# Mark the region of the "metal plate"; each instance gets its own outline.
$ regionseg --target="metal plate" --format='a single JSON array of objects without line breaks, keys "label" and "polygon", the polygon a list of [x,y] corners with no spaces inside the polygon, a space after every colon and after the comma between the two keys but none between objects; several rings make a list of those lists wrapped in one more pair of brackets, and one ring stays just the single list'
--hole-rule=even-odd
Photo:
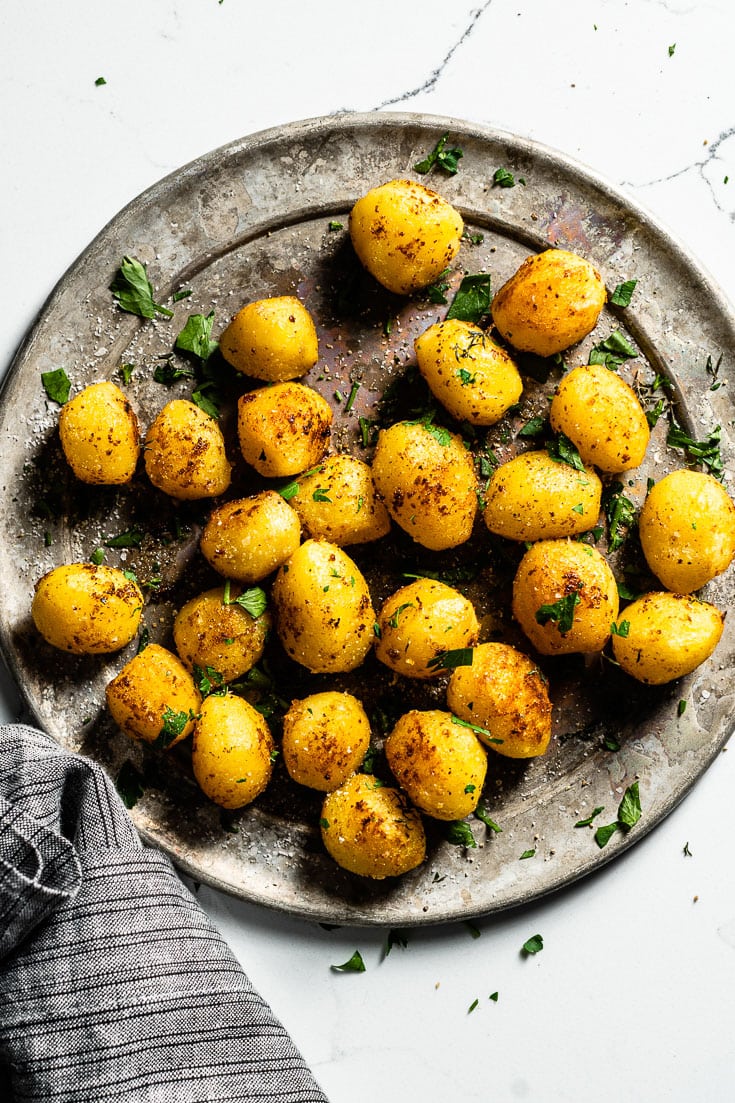
[{"label": "metal plate", "polygon": [[[108,552],[107,561],[134,567],[143,580],[158,572],[164,584],[145,609],[151,637],[167,644],[174,609],[197,590],[217,583],[196,549],[205,506],[179,507],[152,491],[141,476],[125,489],[82,487],[71,478],[61,455],[56,427],[58,408],[44,397],[40,373],[64,366],[76,390],[97,379],[114,378],[123,362],[137,365],[128,392],[145,427],[167,399],[190,392],[185,380],[168,391],[151,379],[155,363],[170,353],[189,313],[216,311],[215,335],[243,302],[271,294],[298,293],[318,320],[322,358],[307,380],[335,404],[335,446],[362,454],[357,418],[373,414],[384,388],[411,368],[413,337],[445,311],[423,299],[401,300],[378,289],[354,259],[344,226],[353,202],[370,187],[396,176],[415,176],[412,167],[446,131],[465,154],[454,178],[437,171],[424,180],[451,200],[483,242],[466,241],[450,276],[450,296],[463,271],[490,271],[496,289],[528,253],[555,243],[593,259],[610,289],[627,278],[639,280],[633,302],[625,311],[607,308],[593,336],[566,356],[569,365],[586,361],[590,345],[619,325],[642,352],[623,372],[644,381],[656,370],[673,380],[678,420],[698,439],[720,424],[724,462],[732,464],[733,404],[728,387],[710,391],[706,363],[735,348],[733,316],[722,296],[693,260],[650,217],[583,168],[536,144],[458,120],[417,115],[370,114],[321,118],[253,136],[202,157],[151,188],[117,215],[62,278],[20,350],[3,390],[0,417],[3,478],[0,502],[1,635],[6,657],[37,721],[63,745],[97,758],[114,777],[128,758],[147,774],[147,790],[132,812],[139,831],[194,877],[246,899],[299,915],[344,924],[409,925],[472,917],[527,902],[595,870],[643,836],[676,804],[716,756],[732,729],[735,628],[730,617],[715,657],[682,682],[659,688],[637,686],[606,661],[587,663],[579,656],[543,661],[555,707],[554,739],[546,757],[523,764],[492,753],[485,802],[503,832],[495,835],[473,820],[477,847],[463,850],[445,841],[442,825],[430,825],[426,864],[398,881],[373,884],[342,872],[323,851],[318,828],[320,797],[292,785],[281,766],[267,794],[241,813],[224,815],[201,795],[192,779],[185,748],[163,759],[116,733],[104,710],[104,686],[133,651],[106,658],[66,656],[42,644],[28,614],[34,582],[55,564],[87,559],[105,538],[140,522],[152,532],[140,551]],[[490,625],[523,646],[507,610],[515,552],[479,532],[458,557],[478,570],[467,590]],[[351,679],[313,679],[275,658],[285,695],[303,695],[307,686],[349,685],[379,712],[441,698],[442,689],[392,680],[371,660]],[[176,304],[174,320],[141,321],[116,309],[108,287],[125,253],[144,261],[161,302],[182,286],[194,293]],[[380,553],[368,547],[348,550],[367,574],[376,602],[403,583],[401,571],[456,567],[452,557],[433,556],[398,534]],[[600,823],[614,820],[623,790],[638,778],[644,815],[636,828],[601,849],[575,822],[601,804]],[[540,383],[528,377],[521,414],[488,434],[500,459],[514,452],[519,424],[545,407],[558,375]],[[663,422],[655,430],[645,467],[635,473],[625,491],[640,503],[649,476],[657,478],[683,459],[665,447]],[[733,591],[732,572],[706,588],[706,598],[728,609]],[[511,188],[492,187],[493,171],[501,165],[526,181]],[[252,487],[242,464],[236,467],[233,495]],[[406,409],[419,397],[409,378],[398,390]],[[333,397],[361,382],[351,411]],[[225,415],[224,429],[232,443],[232,420]]]}]

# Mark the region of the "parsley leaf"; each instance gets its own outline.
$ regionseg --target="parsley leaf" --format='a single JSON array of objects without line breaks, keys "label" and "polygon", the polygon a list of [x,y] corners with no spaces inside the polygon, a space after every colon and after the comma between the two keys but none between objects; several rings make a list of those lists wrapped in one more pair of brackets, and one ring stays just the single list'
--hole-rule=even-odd
[{"label": "parsley leaf", "polygon": [[446,278],[449,272],[449,268],[445,268],[434,282],[430,284],[425,288],[423,293],[431,303],[441,305],[447,303],[446,292],[450,284]]},{"label": "parsley leaf", "polygon": [[633,279],[621,283],[617,285],[610,299],[611,304],[623,307],[627,307],[630,303],[633,292],[637,284],[637,280]]},{"label": "parsley leaf", "polygon": [[203,698],[212,694],[217,695],[222,695],[225,687],[225,680],[223,675],[210,665],[203,668],[194,663],[193,674],[194,680]]},{"label": "parsley leaf", "polygon": [[563,433],[559,433],[555,439],[547,442],[547,452],[550,457],[557,462],[563,462],[580,471],[585,471],[584,464],[575,445]]},{"label": "parsley leaf", "polygon": [[541,436],[545,433],[549,423],[548,418],[540,415],[538,415],[529,419],[521,428],[518,432],[517,436],[521,438],[533,438]]},{"label": "parsley leaf", "polygon": [[428,660],[427,666],[434,670],[453,669],[462,666],[471,666],[473,662],[473,648],[461,648],[443,651]]},{"label": "parsley leaf", "polygon": [[578,828],[590,826],[595,818],[604,811],[604,806],[597,806],[589,816],[584,819],[577,821],[574,826]]},{"label": "parsley leaf", "polygon": [[603,848],[618,829],[618,824],[616,820],[615,822],[598,828],[595,833],[594,838],[599,848]]},{"label": "parsley leaf", "polygon": [[225,580],[222,605],[237,604],[256,619],[263,614],[267,606],[267,597],[264,590],[259,587],[251,587],[236,597],[231,597],[230,589],[231,585],[229,579]]},{"label": "parsley leaf", "polygon": [[41,378],[44,389],[49,399],[56,402],[60,405],[64,405],[68,399],[71,387],[71,383],[64,369],[60,368],[47,372],[41,373]]},{"label": "parsley leaf", "polygon": [[211,339],[211,335],[214,318],[214,310],[207,315],[193,314],[189,316],[184,327],[176,338],[175,347],[181,350],[191,352],[204,362],[218,349],[218,342]]},{"label": "parsley leaf", "polygon": [[340,965],[332,965],[331,969],[336,972],[349,972],[362,973],[366,971],[366,967],[360,951],[357,949],[347,961]]},{"label": "parsley leaf", "polygon": [[636,781],[626,789],[618,810],[618,821],[621,828],[627,831],[635,825],[641,817],[642,812],[641,808],[639,790],[639,783]]},{"label": "parsley leaf", "polygon": [[491,831],[496,834],[502,833],[502,828],[494,821],[490,817],[488,813],[485,809],[478,805],[474,812],[474,816],[478,819]]},{"label": "parsley leaf", "polygon": [[164,749],[169,747],[181,734],[189,721],[194,718],[193,713],[184,711],[174,711],[170,706],[166,706],[162,718],[162,727],[157,737],[152,744],[155,748]]},{"label": "parsley leaf", "polygon": [[603,496],[603,508],[608,524],[608,547],[610,551],[614,551],[621,547],[628,535],[627,530],[634,526],[636,518],[636,509],[634,503],[623,494],[623,485],[619,482],[615,482],[605,489]]},{"label": "parsley leaf", "polygon": [[130,760],[125,760],[117,776],[115,783],[116,788],[121,797],[126,808],[132,809],[140,798],[144,795],[143,776]]},{"label": "parsley leaf", "polygon": [[140,547],[142,543],[144,535],[143,531],[136,526],[115,536],[109,537],[103,541],[105,547],[116,548],[123,548]]},{"label": "parsley leaf", "polygon": [[680,426],[674,423],[669,429],[666,440],[667,445],[674,448],[683,450],[690,458],[699,462],[717,479],[722,480],[725,472],[720,449],[721,427],[717,425],[710,435],[703,441],[697,441],[686,434]]},{"label": "parsley leaf", "polygon": [[463,156],[463,152],[460,148],[452,147],[447,148],[446,144],[448,137],[448,131],[440,137],[435,146],[425,158],[414,164],[414,170],[420,174],[428,174],[436,164],[449,174],[454,175],[458,170],[459,159]]},{"label": "parsley leaf", "polygon": [[[459,726],[466,727],[482,737],[483,741],[487,743],[498,744],[502,744],[505,740],[491,736],[490,731],[483,727],[474,724],[455,715],[451,715],[451,722]],[[471,662],[464,664],[456,664],[459,665],[472,665]]]},{"label": "parsley leaf", "polygon": [[394,946],[398,946],[403,949],[406,949],[408,945],[408,932],[400,929],[390,929],[388,933],[384,953],[387,958]]},{"label": "parsley leaf", "polygon": [[513,174],[503,167],[500,167],[495,170],[493,177],[493,185],[505,188],[509,188],[515,186],[515,178]]},{"label": "parsley leaf", "polygon": [[575,607],[580,601],[580,591],[576,591],[550,604],[542,604],[536,612],[535,619],[542,626],[551,621],[556,624],[561,635],[565,635],[572,629]]},{"label": "parsley leaf", "polygon": [[145,266],[134,257],[124,256],[111,286],[113,296],[122,310],[151,320],[157,312],[166,317],[173,317],[173,312],[154,301],[152,285],[148,279]]},{"label": "parsley leaf", "polygon": [[491,301],[491,277],[489,273],[476,273],[463,278],[446,314],[446,320],[456,319],[477,324],[489,310]]},{"label": "parsley leaf", "polygon": [[539,934],[530,937],[522,946],[522,953],[529,955],[533,955],[539,952],[543,949],[543,937]]},{"label": "parsley leaf", "polygon": [[469,825],[463,821],[455,821],[449,824],[446,838],[449,843],[467,848],[475,848],[477,845]]},{"label": "parsley leaf", "polygon": [[629,343],[620,330],[615,330],[599,344],[593,347],[590,353],[588,363],[603,365],[611,370],[616,370],[625,360],[635,358],[638,354],[637,350]]}]

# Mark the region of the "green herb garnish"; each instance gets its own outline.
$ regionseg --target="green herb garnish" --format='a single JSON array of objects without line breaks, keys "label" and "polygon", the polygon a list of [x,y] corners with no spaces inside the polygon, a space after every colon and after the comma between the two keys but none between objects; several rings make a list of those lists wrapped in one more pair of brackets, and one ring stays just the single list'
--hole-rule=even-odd
[{"label": "green herb garnish", "polygon": [[136,526],[115,536],[108,537],[104,542],[104,547],[115,548],[136,548],[141,546],[143,540],[144,534],[142,530]]},{"label": "green herb garnish", "polygon": [[505,188],[509,188],[515,186],[515,178],[513,174],[505,168],[500,167],[495,170],[493,177],[493,185]]},{"label": "green herb garnish", "polygon": [[562,462],[567,464],[577,470],[581,471],[585,470],[584,464],[575,445],[561,432],[557,437],[547,443],[547,451],[549,456],[557,462]]},{"label": "green herb garnish", "polygon": [[130,760],[125,760],[117,776],[115,783],[116,788],[127,808],[132,809],[140,798],[144,795],[143,776]]},{"label": "green herb garnish", "polygon": [[446,147],[448,131],[440,137],[435,146],[425,158],[414,164],[414,170],[421,175],[429,173],[436,165],[451,175],[457,174],[459,160],[463,155],[463,151],[456,147]]},{"label": "green herb garnish", "polygon": [[463,666],[471,666],[473,662],[473,648],[462,648],[444,651],[434,656],[428,661],[427,666],[434,670],[453,669]]},{"label": "green herb garnish", "polygon": [[151,745],[159,749],[166,749],[180,736],[191,719],[194,719],[194,714],[190,711],[176,711],[166,706],[162,718],[162,726],[158,735]]},{"label": "green herb garnish", "polygon": [[626,307],[630,304],[633,292],[637,284],[637,280],[633,279],[621,283],[617,285],[609,301],[614,305]]},{"label": "green herb garnish", "polygon": [[489,311],[491,300],[491,277],[489,273],[477,273],[463,278],[446,314],[446,320],[457,319],[471,323],[478,324],[484,315]]},{"label": "green herb garnish", "polygon": [[522,953],[529,955],[533,955],[539,952],[543,949],[543,937],[539,934],[530,937],[522,946]]},{"label": "green herb garnish", "polygon": [[122,260],[120,266],[111,286],[113,296],[122,310],[151,320],[158,313],[166,317],[173,317],[173,312],[154,301],[152,286],[147,276],[146,267],[135,258],[126,255]]},{"label": "green herb garnish", "polygon": [[592,823],[595,818],[604,811],[604,806],[597,806],[589,816],[584,819],[580,820],[575,823],[575,828],[579,828],[591,826]]},{"label": "green herb garnish", "polygon": [[611,370],[615,370],[628,359],[635,358],[638,354],[637,350],[629,343],[620,330],[615,330],[604,340],[599,344],[593,347],[590,353],[588,363],[602,365]]},{"label": "green herb garnish", "polygon": [[449,825],[447,833],[447,841],[455,845],[463,846],[466,848],[475,848],[477,845],[469,825],[463,821],[454,821]]},{"label": "green herb garnish", "polygon": [[52,371],[41,373],[41,380],[45,391],[49,399],[56,402],[60,405],[64,405],[68,399],[71,387],[71,383],[64,369],[59,368]]},{"label": "green herb garnish", "polygon": [[231,584],[229,579],[225,580],[222,605],[237,604],[247,612],[255,619],[262,615],[267,606],[267,597],[265,591],[259,587],[251,587],[237,597],[231,597]]},{"label": "green herb garnish", "polygon": [[360,953],[357,949],[347,961],[340,965],[332,965],[331,969],[336,972],[347,972],[362,973],[366,971],[366,966]]},{"label": "green herb garnish", "polygon": [[207,315],[195,314],[189,316],[184,327],[176,338],[175,347],[181,350],[191,352],[204,363],[218,348],[218,342],[211,339],[211,335],[214,318],[214,310]]},{"label": "green herb garnish", "polygon": [[669,429],[666,440],[668,446],[682,450],[692,459],[702,464],[715,478],[722,480],[724,473],[724,467],[720,449],[721,433],[721,427],[717,425],[710,435],[703,441],[697,441],[686,434],[680,426],[674,423]]},{"label": "green herb garnish", "polygon": [[572,629],[575,608],[580,601],[580,594],[578,590],[550,604],[542,604],[536,612],[535,619],[542,626],[550,621],[557,625],[560,635],[565,635]]},{"label": "green herb garnish", "polygon": [[625,541],[629,530],[634,526],[636,519],[636,508],[633,502],[623,494],[623,484],[614,481],[603,493],[603,508],[608,524],[608,547],[610,551],[616,551]]}]

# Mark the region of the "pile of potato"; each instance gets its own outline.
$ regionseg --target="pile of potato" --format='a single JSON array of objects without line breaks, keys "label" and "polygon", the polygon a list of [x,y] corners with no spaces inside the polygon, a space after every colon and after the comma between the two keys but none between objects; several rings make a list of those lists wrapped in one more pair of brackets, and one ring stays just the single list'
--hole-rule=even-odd
[{"label": "pile of potato", "polygon": [[[264,384],[240,396],[237,413],[237,438],[244,461],[265,478],[297,477],[297,493],[287,498],[275,489],[228,501],[231,472],[220,425],[193,403],[180,398],[167,404],[149,427],[141,454],[151,484],[176,500],[216,499],[200,538],[201,553],[224,583],[193,598],[176,613],[172,650],[152,642],[133,657],[107,687],[107,704],[118,726],[131,737],[165,749],[192,735],[192,771],[205,794],[226,809],[242,808],[263,792],[271,777],[277,746],[263,714],[227,687],[252,669],[263,654],[271,631],[292,660],[314,674],[336,675],[358,669],[371,650],[392,675],[434,683],[446,673],[446,708],[409,709],[396,722],[383,748],[395,785],[360,770],[372,740],[364,703],[345,691],[322,691],[292,701],[285,714],[280,753],[293,780],[323,794],[322,841],[337,863],[372,879],[402,874],[422,863],[426,848],[423,815],[450,822],[472,814],[484,789],[488,751],[523,760],[546,752],[552,732],[552,707],[547,682],[533,656],[601,652],[611,641],[614,658],[634,679],[655,685],[687,674],[711,654],[722,633],[723,614],[693,593],[728,567],[735,554],[735,505],[714,477],[690,470],[677,470],[652,487],[640,514],[640,539],[647,563],[663,587],[620,609],[616,580],[604,554],[577,538],[598,524],[604,478],[639,466],[649,443],[649,425],[636,395],[617,373],[599,365],[579,366],[564,375],[550,403],[551,426],[574,444],[583,463],[576,468],[534,448],[498,466],[485,489],[481,519],[491,534],[526,546],[512,586],[512,611],[528,642],[528,654],[506,643],[482,641],[473,603],[448,583],[421,577],[402,587],[375,610],[367,581],[344,547],[381,540],[395,524],[423,548],[436,551],[460,547],[474,531],[480,510],[476,466],[460,434],[435,425],[431,419],[398,422],[379,432],[372,466],[346,453],[329,453],[332,409],[319,393],[299,380],[319,361],[316,326],[305,305],[290,295],[244,304],[220,336],[220,351],[235,369]],[[415,342],[416,365],[436,399],[456,421],[491,427],[519,400],[524,382],[508,346],[548,358],[590,334],[607,299],[603,280],[587,259],[553,248],[527,259],[491,301],[492,322],[504,344],[478,325],[453,318],[432,324]],[[349,225],[354,250],[367,271],[392,292],[409,295],[435,281],[458,252],[464,223],[445,199],[414,181],[395,180],[374,189],[354,204]],[[138,584],[116,568],[80,562],[55,568],[36,583],[33,620],[47,642],[70,652],[111,652],[129,645],[139,630],[144,600]],[[87,483],[120,484],[132,479],[142,450],[135,411],[113,382],[92,384],[65,404],[58,420],[62,447],[75,476]],[[204,697],[192,674],[207,671],[213,691]]]}]

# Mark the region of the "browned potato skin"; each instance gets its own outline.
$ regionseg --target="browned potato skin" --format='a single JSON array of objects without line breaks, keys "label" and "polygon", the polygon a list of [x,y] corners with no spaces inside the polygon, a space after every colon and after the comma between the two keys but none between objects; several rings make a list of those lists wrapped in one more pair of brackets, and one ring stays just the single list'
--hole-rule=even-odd
[{"label": "browned potato skin", "polygon": [[225,587],[216,587],[192,598],[176,614],[173,627],[174,642],[179,656],[190,671],[196,666],[206,672],[209,667],[219,674],[224,682],[229,682],[242,676],[261,659],[272,620],[267,611],[256,619],[234,601],[241,591],[239,587],[233,587],[230,594],[230,603],[224,605]]},{"label": "browned potato skin", "polygon": [[238,370],[253,378],[273,382],[289,381],[303,375],[318,361],[318,337],[312,317],[302,303],[295,296],[280,296],[251,302],[239,310],[221,335],[219,347],[226,360]]},{"label": "browned potato skin", "polygon": [[384,504],[376,493],[370,467],[364,461],[346,454],[326,456],[316,471],[298,479],[298,491],[289,501],[308,536],[343,546],[371,542],[386,535],[390,529],[390,517]]},{"label": "browned potato skin", "polygon": [[353,774],[338,788],[325,796],[321,814],[321,835],[327,851],[342,868],[361,876],[379,880],[403,875],[421,864],[426,855],[426,838],[420,815],[397,789],[383,785],[370,774]]},{"label": "browned potato skin", "polygon": [[328,448],[333,417],[329,404],[319,393],[303,384],[294,382],[285,382],[254,390],[241,396],[238,401],[238,437],[243,458],[261,474],[268,477],[283,477],[298,474],[318,464]]},{"label": "browned potato skin", "polygon": [[477,481],[471,457],[459,436],[421,423],[400,422],[380,432],[372,464],[374,483],[393,520],[419,544],[433,550],[441,550],[457,546],[465,542],[471,534],[477,510]]},{"label": "browned potato skin", "polygon": [[548,748],[552,730],[552,707],[544,675],[530,658],[510,645],[490,641],[474,648],[472,665],[454,668],[447,687],[447,705],[458,717],[488,732],[489,738],[477,731],[478,738],[493,750],[506,757],[522,759],[543,755]]},{"label": "browned potato skin", "polygon": [[[598,550],[582,542],[563,540],[544,540],[532,545],[521,561],[514,580],[512,606],[514,616],[533,645],[541,654],[594,653],[603,649],[611,636],[611,624],[618,617],[619,601],[616,581],[606,560]],[[561,633],[557,624],[551,620],[542,625],[536,618],[542,605],[551,605],[576,593],[580,594],[571,628],[565,635]]]},{"label": "browned potato skin", "polygon": [[560,249],[550,249],[527,258],[516,272],[500,289],[494,297],[491,306],[493,322],[503,337],[519,350],[549,357],[574,345],[593,329],[606,300],[606,291],[601,276],[589,262],[576,254]]},{"label": "browned potato skin", "polygon": [[159,645],[152,643],[130,660],[106,688],[107,705],[116,724],[132,739],[155,744],[161,740],[167,709],[176,714],[185,713],[189,718],[178,735],[170,741],[164,739],[160,746],[171,747],[191,734],[202,700],[191,675],[176,655]]},{"label": "browned potato skin", "polygon": [[66,459],[76,477],[87,484],[120,485],[130,481],[135,471],[140,452],[140,431],[137,417],[124,393],[113,382],[97,382],[86,387],[63,406],[59,415],[59,431],[62,448]]},{"label": "browned potato skin", "polygon": [[223,696],[211,695],[204,700],[194,728],[192,747],[192,768],[198,784],[210,799],[225,809],[237,809],[249,804],[265,790],[272,775],[274,743],[269,727],[264,717],[243,698],[228,694]]},{"label": "browned potato skin", "polygon": [[31,609],[31,614],[36,628],[48,643],[62,650],[78,654],[97,654],[114,652],[126,646],[135,636],[139,628],[144,600],[138,585],[117,568],[89,563],[73,563],[59,566],[46,573],[36,584]]},{"label": "browned potato skin", "polygon": [[200,550],[212,567],[221,575],[248,584],[261,581],[284,563],[298,547],[301,539],[301,525],[297,514],[278,492],[266,490],[249,498],[232,500],[216,507],[209,516],[200,539]]},{"label": "browned potato skin", "polygon": [[284,761],[290,776],[298,783],[326,793],[337,788],[360,767],[370,744],[370,723],[361,702],[351,694],[337,691],[324,691],[293,702],[284,716],[282,747]]},{"label": "browned potato skin", "polygon": [[479,626],[473,605],[466,597],[451,587],[439,581],[430,579],[419,579],[399,589],[385,600],[378,617],[379,634],[375,640],[375,652],[378,659],[393,670],[405,676],[420,679],[429,679],[443,673],[440,667],[430,665],[431,661],[447,651],[472,646],[478,638]]},{"label": "browned potato skin", "polygon": [[217,422],[194,403],[183,399],[176,399],[166,405],[151,424],[145,441],[144,458],[146,471],[153,485],[175,499],[194,500],[221,495],[230,485],[231,467],[226,455],[223,436]]},{"label": "browned potato skin", "polygon": [[476,809],[484,785],[487,766],[487,752],[471,729],[457,723],[450,713],[440,710],[411,710],[399,719],[386,740],[385,751],[389,766],[400,786],[419,809],[434,818],[446,821],[462,819]]},{"label": "browned potato skin", "polygon": [[396,294],[407,295],[433,282],[454,258],[459,250],[463,226],[462,218],[447,200],[423,185],[411,180],[397,179],[376,187],[356,202],[350,214],[349,227],[353,245],[360,261],[377,281]]},{"label": "browned potato skin", "polygon": [[517,541],[532,541],[578,535],[593,528],[599,517],[603,484],[593,470],[579,471],[568,464],[554,460],[545,451],[533,450],[521,454],[501,465],[494,471],[485,494],[484,520],[490,532]]},{"label": "browned potato skin", "polygon": [[564,434],[575,444],[584,463],[593,464],[605,473],[617,473],[638,467],[643,461],[650,437],[650,431],[645,414],[632,388],[615,372],[601,364],[581,365],[567,373],[560,382],[550,407],[550,421],[553,429]]},{"label": "browned potato skin", "polygon": [[666,592],[650,592],[624,608],[617,622],[617,631],[612,638],[614,657],[624,671],[637,680],[652,685],[664,684],[690,673],[713,653],[721,637],[724,624],[724,614],[712,605],[691,596]]},{"label": "browned potato skin", "polygon": [[727,569],[735,555],[735,505],[720,482],[709,474],[681,469],[666,476],[652,487],[643,505],[639,518],[639,533],[643,552],[650,569],[666,588],[677,593],[689,593],[700,588]]}]

